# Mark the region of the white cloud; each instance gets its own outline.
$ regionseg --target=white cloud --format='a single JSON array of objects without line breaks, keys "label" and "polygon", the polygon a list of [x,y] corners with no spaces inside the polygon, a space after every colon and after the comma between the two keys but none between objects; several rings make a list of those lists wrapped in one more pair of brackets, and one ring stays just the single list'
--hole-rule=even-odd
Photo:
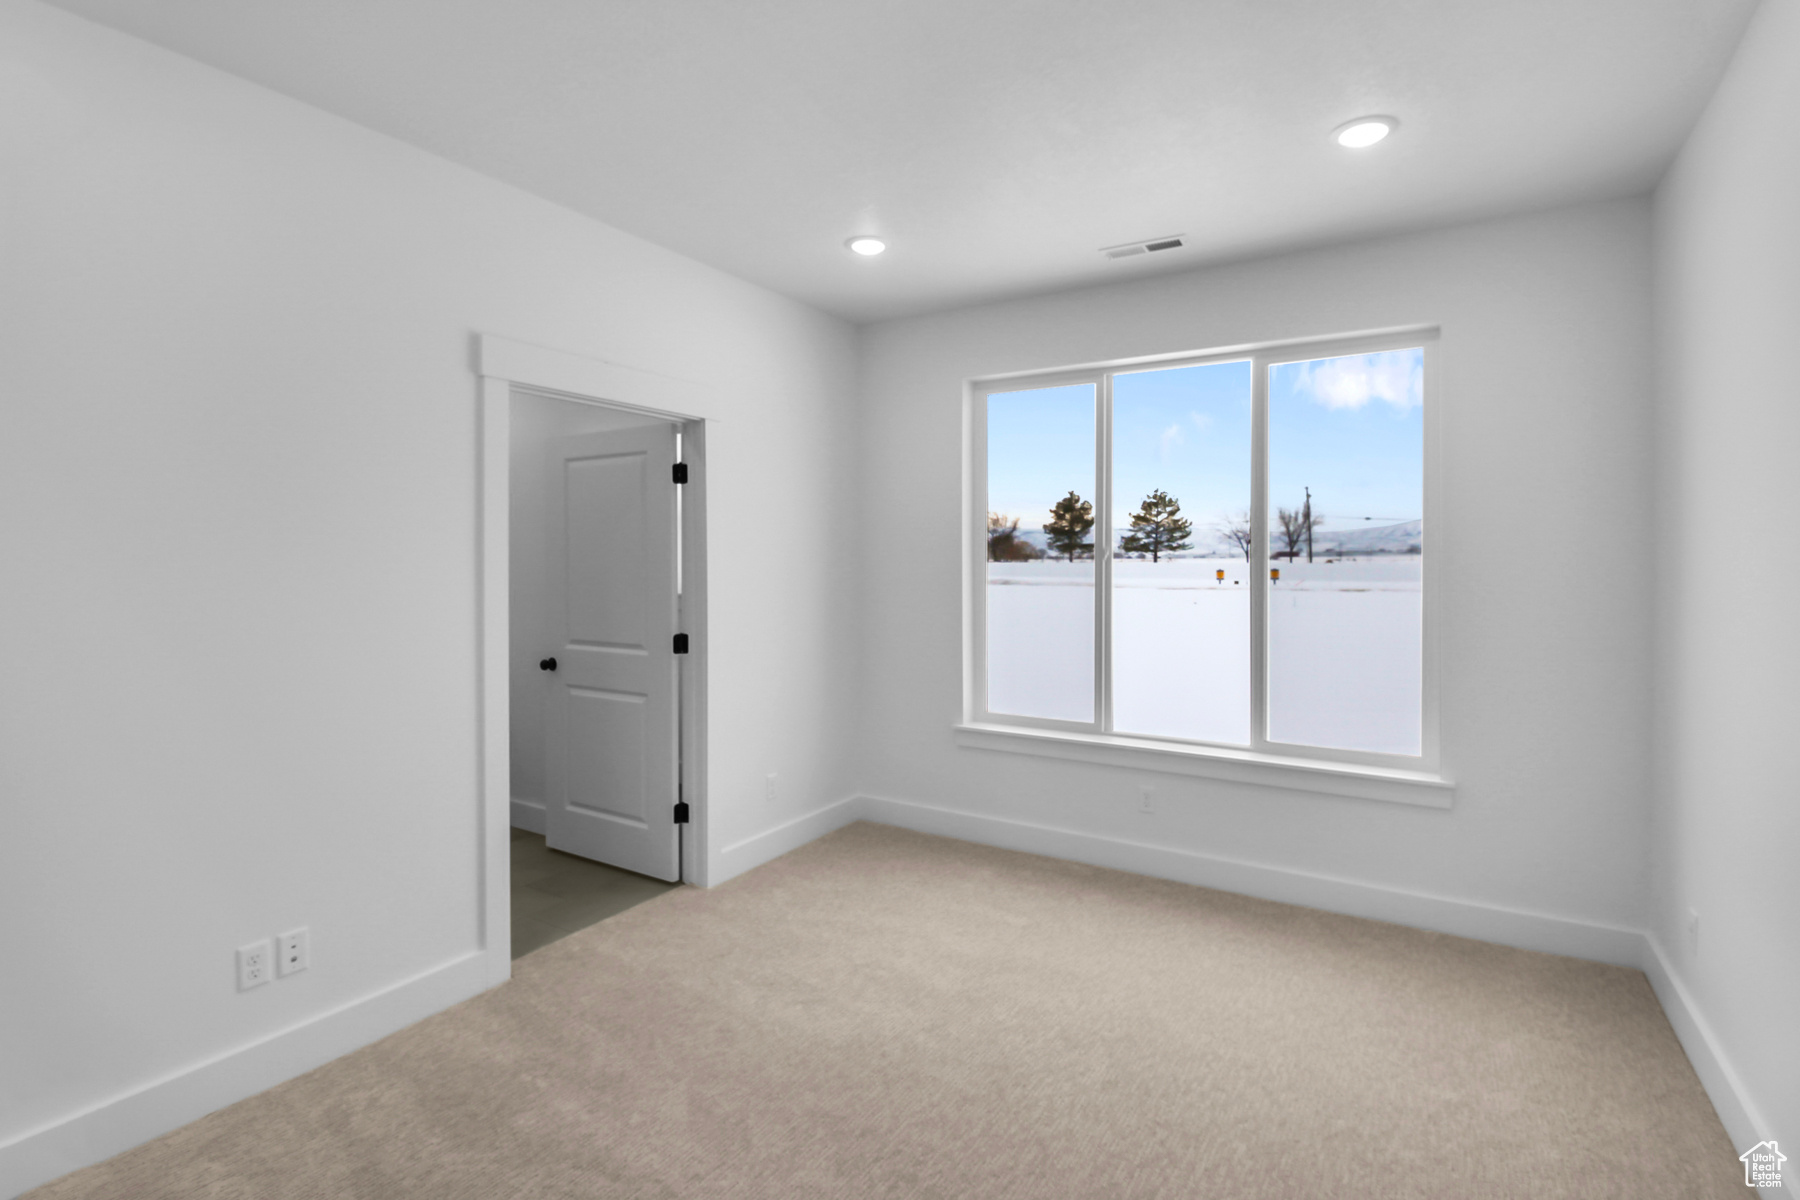
[{"label": "white cloud", "polygon": [[1163,460],[1167,461],[1173,449],[1185,443],[1185,436],[1179,423],[1174,423],[1164,430],[1160,437],[1160,453]]},{"label": "white cloud", "polygon": [[1189,416],[1196,429],[1203,433],[1212,427],[1214,422],[1213,417],[1209,414],[1197,412],[1190,412]]},{"label": "white cloud", "polygon": [[1422,365],[1418,351],[1402,350],[1326,359],[1300,364],[1295,386],[1297,392],[1310,394],[1315,401],[1331,409],[1361,409],[1372,399],[1379,399],[1402,411],[1417,407],[1422,403]]}]

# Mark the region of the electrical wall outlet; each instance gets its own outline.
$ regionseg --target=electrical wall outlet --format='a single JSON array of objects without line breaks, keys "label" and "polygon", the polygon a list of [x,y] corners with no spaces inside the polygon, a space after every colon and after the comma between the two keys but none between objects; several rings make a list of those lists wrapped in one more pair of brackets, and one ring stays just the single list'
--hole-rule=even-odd
[{"label": "electrical wall outlet", "polygon": [[274,977],[274,951],[270,939],[263,939],[237,949],[238,986],[241,991],[251,989],[267,983]]},{"label": "electrical wall outlet", "polygon": [[1690,907],[1687,912],[1686,929],[1689,952],[1697,956],[1700,930],[1700,919],[1697,910]]},{"label": "electrical wall outlet", "polygon": [[770,804],[774,804],[778,797],[778,774],[772,772],[765,775],[765,801]]},{"label": "electrical wall outlet", "polygon": [[1139,798],[1138,809],[1140,813],[1151,814],[1156,813],[1155,790],[1152,785],[1139,785]]},{"label": "electrical wall outlet", "polygon": [[303,927],[280,935],[276,940],[277,955],[276,970],[278,976],[285,977],[306,969],[309,964],[309,930]]}]

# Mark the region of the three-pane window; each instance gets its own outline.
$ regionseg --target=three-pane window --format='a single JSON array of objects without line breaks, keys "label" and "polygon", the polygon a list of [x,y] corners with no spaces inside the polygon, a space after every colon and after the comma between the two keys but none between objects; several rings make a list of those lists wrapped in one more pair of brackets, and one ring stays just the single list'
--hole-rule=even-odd
[{"label": "three-pane window", "polygon": [[1330,343],[987,383],[975,390],[976,540],[981,558],[974,631],[976,716],[981,720],[1377,762],[1428,758],[1425,646],[1426,391],[1428,338]]}]

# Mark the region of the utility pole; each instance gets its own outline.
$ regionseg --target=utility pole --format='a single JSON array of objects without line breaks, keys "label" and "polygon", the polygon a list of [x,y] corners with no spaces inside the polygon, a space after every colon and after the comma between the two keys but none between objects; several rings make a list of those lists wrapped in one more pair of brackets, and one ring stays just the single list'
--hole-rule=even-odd
[{"label": "utility pole", "polygon": [[1313,525],[1310,504],[1310,488],[1306,487],[1305,492],[1306,496],[1303,511],[1303,519],[1306,533],[1308,561],[1310,565],[1313,561],[1313,540],[1312,531]]}]

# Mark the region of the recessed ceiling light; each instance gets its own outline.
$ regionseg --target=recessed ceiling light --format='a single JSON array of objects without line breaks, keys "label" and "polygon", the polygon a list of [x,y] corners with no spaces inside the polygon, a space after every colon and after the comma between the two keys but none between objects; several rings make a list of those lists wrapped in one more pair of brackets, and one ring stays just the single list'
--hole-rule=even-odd
[{"label": "recessed ceiling light", "polygon": [[862,235],[849,239],[846,243],[847,248],[859,255],[866,256],[874,256],[883,253],[887,247],[885,241],[873,236]]},{"label": "recessed ceiling light", "polygon": [[1348,122],[1335,129],[1333,136],[1340,145],[1350,148],[1363,148],[1373,145],[1387,137],[1398,126],[1398,120],[1388,116],[1366,116]]}]

